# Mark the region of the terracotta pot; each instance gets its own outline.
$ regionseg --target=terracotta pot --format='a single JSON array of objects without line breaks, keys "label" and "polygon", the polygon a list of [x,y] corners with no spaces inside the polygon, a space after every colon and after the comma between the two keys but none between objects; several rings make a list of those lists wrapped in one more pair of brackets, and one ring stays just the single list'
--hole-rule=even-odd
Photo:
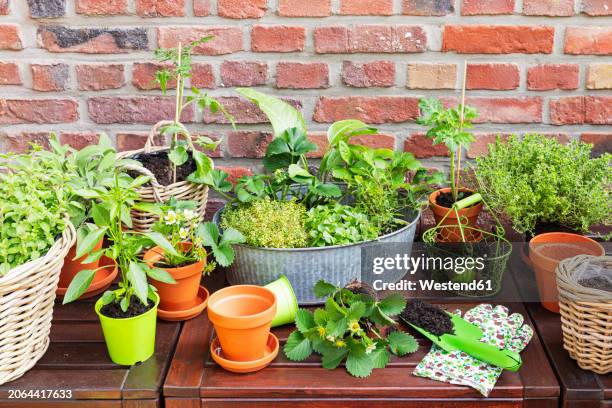
[{"label": "terracotta pot", "polygon": [[[165,311],[181,311],[193,308],[198,302],[198,295],[202,273],[206,265],[205,259],[193,264],[175,268],[159,268],[168,272],[174,279],[177,283],[171,284],[162,282],[151,279],[151,284],[156,287],[160,298],[159,308]],[[143,259],[148,265],[153,266],[159,261],[163,259],[164,250],[159,247],[154,247],[145,253]],[[182,243],[183,248],[192,246],[190,243]]]},{"label": "terracotta pot", "polygon": [[[64,260],[64,263],[62,267],[58,286],[61,288],[67,288],[75,276],[75,275],[84,270],[93,270],[99,268],[99,261],[100,260],[85,264],[80,263],[90,254],[87,254],[80,258],[74,259],[76,255],[76,244],[70,248],[70,249]],[[103,271],[98,271],[95,275],[91,285],[93,285],[104,279],[108,274]],[[103,243],[103,239],[100,239],[92,251],[92,253],[101,250]]]},{"label": "terracotta pot", "polygon": [[270,290],[261,286],[249,285],[238,285],[221,289],[210,296],[208,304],[208,315],[215,328],[221,347],[223,356],[232,361],[253,361],[263,358],[266,351],[272,321],[275,316],[277,305],[274,293]]},{"label": "terracotta pot", "polygon": [[[449,208],[438,205],[436,201],[438,196],[443,193],[451,192],[451,188],[445,188],[434,191],[429,197],[429,203],[435,218],[436,225],[440,224],[441,220],[446,216],[441,225],[458,225],[460,221],[457,217],[454,211]],[[463,222],[467,219],[467,226],[475,227],[480,213],[482,211],[483,203],[479,201],[479,203],[470,207],[458,210],[458,214]],[[459,228],[448,228],[446,231],[445,242],[462,242],[461,235]],[[473,192],[472,190],[461,187],[460,192]],[[450,211],[447,217],[446,215]]]},{"label": "terracotta pot", "polygon": [[553,232],[538,235],[529,242],[529,258],[532,264],[535,274],[541,301],[543,307],[552,312],[556,313],[560,312],[558,301],[558,293],[556,281],[556,268],[561,260],[583,254],[597,256],[601,256],[605,255],[605,250],[600,244],[589,238],[576,234],[561,232]]}]

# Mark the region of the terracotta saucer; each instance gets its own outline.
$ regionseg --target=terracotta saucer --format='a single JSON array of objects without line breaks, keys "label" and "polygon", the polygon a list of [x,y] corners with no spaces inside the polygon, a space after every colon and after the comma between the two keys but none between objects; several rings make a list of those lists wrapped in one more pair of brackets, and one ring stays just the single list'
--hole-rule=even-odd
[{"label": "terracotta saucer", "polygon": [[[86,299],[91,298],[97,295],[102,293],[108,289],[118,274],[118,268],[116,267],[111,270],[110,268],[103,268],[96,272],[96,277],[95,279],[83,295],[78,299]],[[56,291],[56,296],[62,298],[66,294],[67,288],[58,287]],[[99,273],[103,278],[97,279]]]},{"label": "terracotta saucer", "polygon": [[207,305],[209,296],[209,292],[204,286],[200,286],[199,288],[197,300],[195,302],[194,306],[190,307],[189,309],[177,311],[169,311],[163,310],[158,307],[158,317],[163,320],[170,321],[182,321],[191,319],[199,315],[203,312]]},{"label": "terracotta saucer", "polygon": [[222,352],[218,338],[216,336],[212,341],[210,349],[213,360],[226,370],[235,373],[248,373],[258,371],[268,366],[276,357],[279,351],[279,340],[274,334],[270,333],[264,356],[258,360],[243,362],[232,361],[223,357]]}]

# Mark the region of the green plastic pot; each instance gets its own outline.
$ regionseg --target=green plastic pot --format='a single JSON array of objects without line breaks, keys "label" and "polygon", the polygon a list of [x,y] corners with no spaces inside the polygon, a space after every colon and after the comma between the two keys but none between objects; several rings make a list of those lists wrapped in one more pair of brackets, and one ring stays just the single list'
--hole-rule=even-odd
[{"label": "green plastic pot", "polygon": [[275,317],[272,322],[272,327],[276,327],[295,322],[295,318],[298,308],[298,304],[296,296],[290,282],[286,276],[282,275],[279,279],[265,286],[268,289],[274,293],[277,301],[277,311]]},{"label": "green plastic pot", "polygon": [[144,314],[130,318],[111,318],[100,313],[102,306],[102,299],[98,300],[95,305],[95,311],[99,317],[108,351],[111,359],[116,364],[126,366],[130,366],[140,362],[144,362],[154,354],[157,316],[157,310],[160,299],[156,293],[149,299],[155,302],[154,306]]}]

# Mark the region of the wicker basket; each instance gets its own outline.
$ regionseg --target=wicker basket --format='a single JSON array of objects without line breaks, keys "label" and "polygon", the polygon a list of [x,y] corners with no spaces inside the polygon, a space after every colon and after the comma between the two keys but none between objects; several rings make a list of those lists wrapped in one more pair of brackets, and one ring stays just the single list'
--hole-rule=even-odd
[{"label": "wicker basket", "polygon": [[49,344],[49,339],[55,295],[64,258],[75,241],[76,234],[73,226],[68,222],[67,227],[60,238],[43,257],[34,260],[10,270],[6,275],[0,278],[0,384],[17,379],[32,367],[43,356]]},{"label": "wicker basket", "polygon": [[[164,186],[160,184],[152,173],[143,167],[136,167],[126,166],[126,169],[138,172],[150,178],[150,185],[138,189],[139,196],[143,202],[162,203],[173,197],[179,200],[195,201],[199,203],[197,209],[198,213],[203,220],[206,210],[209,189],[206,185],[192,183],[188,181],[183,181]],[[171,121],[160,121],[154,125],[149,133],[147,140],[143,149],[124,152],[119,155],[120,158],[130,158],[136,155],[144,153],[149,153],[168,150],[168,146],[155,146],[155,136],[158,134],[160,127],[175,123]],[[159,219],[156,215],[138,210],[132,210],[131,214],[133,225],[133,230],[141,232],[146,232],[150,231],[153,225]]]},{"label": "wicker basket", "polygon": [[608,267],[612,267],[612,257],[597,257],[586,255],[581,255],[561,261],[556,271],[564,345],[565,348],[582,369],[589,370],[599,374],[607,374],[612,372],[612,293],[601,290],[585,287],[577,283],[576,273],[589,262],[602,264]]}]

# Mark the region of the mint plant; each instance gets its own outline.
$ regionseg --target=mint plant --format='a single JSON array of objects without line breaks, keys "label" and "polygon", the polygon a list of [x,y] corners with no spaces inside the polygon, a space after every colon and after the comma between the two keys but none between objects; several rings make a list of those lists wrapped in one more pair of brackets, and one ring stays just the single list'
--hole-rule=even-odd
[{"label": "mint plant", "polygon": [[374,368],[384,368],[389,362],[391,353],[401,356],[416,352],[419,346],[413,336],[398,330],[388,330],[385,336],[380,329],[386,327],[396,328],[397,323],[392,317],[401,313],[406,305],[406,300],[399,294],[392,294],[379,301],[366,294],[354,293],[347,289],[338,287],[324,281],[319,281],[314,288],[314,292],[318,298],[328,296],[324,307],[311,312],[305,309],[299,309],[296,316],[296,330],[290,334],[284,348],[287,358],[293,361],[303,361],[314,352],[322,356],[322,366],[327,369],[335,369],[345,360],[347,372],[356,377],[368,377]]},{"label": "mint plant", "polygon": [[438,99],[424,99],[419,100],[419,107],[421,110],[421,115],[416,121],[418,124],[431,127],[426,133],[426,137],[432,139],[434,145],[443,144],[447,147],[450,157],[450,183],[453,200],[455,202],[459,200],[459,190],[461,186],[461,156],[462,148],[468,148],[475,139],[473,135],[465,130],[473,127],[472,121],[478,117],[478,112],[472,107],[465,105],[460,105],[454,108],[446,109]]},{"label": "mint plant", "polygon": [[190,133],[180,121],[183,110],[193,104],[201,111],[208,110],[212,113],[221,112],[234,125],[234,119],[225,109],[221,103],[196,87],[192,86],[190,95],[185,95],[186,80],[192,76],[192,53],[194,48],[213,39],[213,36],[206,36],[183,46],[180,42],[178,48],[161,49],[155,50],[155,56],[161,62],[169,63],[171,67],[158,70],[156,74],[156,80],[165,96],[170,81],[176,81],[176,92],[175,115],[172,123],[162,127],[160,132],[164,135],[171,135],[171,142],[168,157],[172,165],[172,180],[176,183],[176,167],[183,165],[189,160],[189,152],[196,163],[196,171],[188,176],[187,180],[194,183],[201,184],[206,182],[214,168],[213,161],[204,153],[196,149],[196,145],[205,150],[214,151],[219,144],[208,137],[200,136],[194,141]]},{"label": "mint plant", "polygon": [[366,214],[362,213],[350,206],[337,203],[320,205],[309,210],[306,216],[306,228],[309,232],[310,240],[310,246],[315,247],[350,244],[375,239],[380,235],[379,229],[370,220]]}]

